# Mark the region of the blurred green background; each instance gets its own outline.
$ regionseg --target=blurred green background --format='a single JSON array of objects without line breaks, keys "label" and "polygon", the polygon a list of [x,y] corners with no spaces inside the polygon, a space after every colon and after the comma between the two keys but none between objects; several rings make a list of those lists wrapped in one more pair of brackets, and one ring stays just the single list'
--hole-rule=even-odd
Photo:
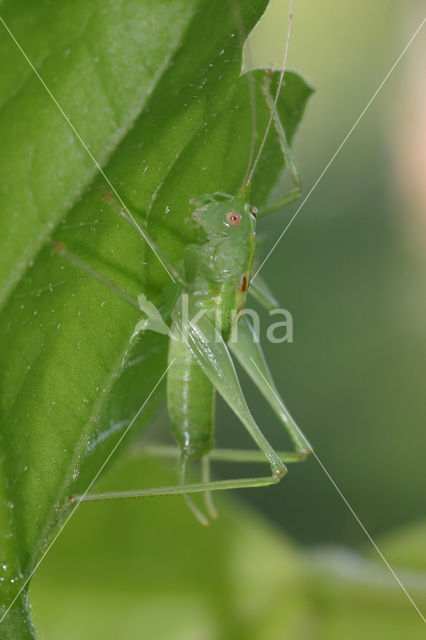
[{"label": "blurred green background", "polygon": [[[420,603],[426,596],[424,528],[425,480],[424,466],[426,405],[424,401],[425,326],[426,94],[421,62],[425,55],[425,33],[421,33],[395,70],[265,266],[262,275],[294,320],[294,344],[263,346],[282,395],[332,477]],[[220,500],[221,520],[207,531],[194,522],[179,498],[161,498],[144,503],[82,506],[37,572],[31,591],[34,621],[48,639],[89,638],[290,638],[378,638],[423,637],[420,618],[375,554],[355,520],[314,458],[304,464],[292,467],[286,480],[273,489],[249,491]],[[316,88],[295,146],[307,193],[422,20],[422,2],[386,0],[350,2],[297,2],[288,65],[302,71]],[[266,65],[278,58],[287,19],[288,3],[275,0],[252,42],[253,59]],[[114,488],[137,482],[149,487],[173,481],[173,466],[144,462],[143,474],[135,461],[114,470],[104,482]],[[279,447],[283,432],[247,379],[242,378],[255,416],[273,442]],[[225,446],[248,446],[248,439],[232,415],[220,404],[218,415],[218,443]],[[265,254],[298,205],[261,222]],[[167,419],[162,413],[154,424],[158,433],[167,430]],[[229,467],[217,469],[217,476],[237,471]]]},{"label": "blurred green background", "polygon": [[[425,248],[426,173],[424,64],[426,35],[423,31],[408,50],[266,264],[262,273],[283,306],[292,312],[294,323],[294,344],[278,346],[265,343],[266,355],[284,398],[322,460],[373,536],[424,514],[425,494],[424,454],[426,447],[425,363],[426,359]],[[306,195],[422,20],[421,2],[297,2],[288,65],[302,71],[316,88],[296,144]],[[294,469],[272,498],[269,491],[250,492],[250,499],[299,539],[308,543],[335,541],[347,544],[363,544],[364,536],[317,464],[313,460]],[[276,59],[271,43],[281,39],[288,9],[286,2],[274,2],[254,53],[266,62]],[[265,255],[293,213],[286,210],[261,222],[265,240]],[[261,400],[252,402],[258,421],[279,439],[279,429]],[[231,437],[227,416],[223,430]]]}]

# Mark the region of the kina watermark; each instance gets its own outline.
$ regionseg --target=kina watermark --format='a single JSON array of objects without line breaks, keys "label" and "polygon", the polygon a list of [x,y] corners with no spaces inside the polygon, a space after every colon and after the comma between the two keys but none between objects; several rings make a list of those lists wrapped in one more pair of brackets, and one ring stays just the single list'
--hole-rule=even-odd
[{"label": "kina watermark", "polygon": [[[201,339],[210,340],[213,330],[215,342],[223,342],[223,336],[227,335],[227,343],[238,343],[238,329],[241,318],[246,317],[251,322],[253,342],[260,343],[262,321],[260,315],[255,309],[246,307],[241,309],[229,309],[224,313],[222,305],[206,305],[194,303],[193,298],[184,292],[179,298],[171,315],[172,321],[170,327],[155,305],[142,294],[138,295],[138,302],[144,317],[137,323],[132,338],[145,331],[153,331],[166,335],[172,340],[177,340],[188,343],[189,334],[197,334]],[[294,339],[293,318],[289,310],[277,307],[268,311],[270,321],[264,331],[267,341],[273,344],[293,343]]]}]

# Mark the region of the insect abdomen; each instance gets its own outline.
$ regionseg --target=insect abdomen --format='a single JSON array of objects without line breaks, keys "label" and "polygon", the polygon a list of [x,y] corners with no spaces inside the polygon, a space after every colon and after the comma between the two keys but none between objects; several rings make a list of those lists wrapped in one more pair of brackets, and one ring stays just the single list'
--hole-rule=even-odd
[{"label": "insect abdomen", "polygon": [[173,432],[183,452],[192,459],[198,459],[209,452],[214,444],[215,389],[196,361],[194,357],[186,345],[181,340],[170,340],[169,349],[169,363],[172,363],[168,372],[167,383],[167,400],[170,419]]}]

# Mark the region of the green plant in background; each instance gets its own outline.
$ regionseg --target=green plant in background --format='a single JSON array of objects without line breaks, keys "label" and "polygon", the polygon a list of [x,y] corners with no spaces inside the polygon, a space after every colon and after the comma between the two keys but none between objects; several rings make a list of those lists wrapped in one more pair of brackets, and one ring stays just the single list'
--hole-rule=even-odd
[{"label": "green plant in background", "polygon": [[[421,620],[381,561],[368,549],[359,554],[333,547],[307,552],[253,511],[244,507],[228,494],[216,497],[221,517],[209,528],[200,527],[179,499],[163,497],[146,501],[119,501],[81,505],[79,513],[70,522],[34,577],[30,593],[34,621],[43,638],[67,640],[82,636],[91,640],[150,637],[160,640],[193,638],[197,640],[272,640],[278,638],[325,640],[356,639],[360,637],[397,640],[403,633],[414,640],[419,640],[425,635]],[[417,604],[421,605],[426,597],[424,542],[425,525],[414,526],[377,541],[381,549],[398,572]],[[130,450],[101,482],[99,488],[105,491],[128,487],[136,481],[141,486],[174,482],[175,470],[150,458],[134,457]]]},{"label": "green plant in background", "polygon": [[[1,57],[10,60],[2,79],[0,125],[2,144],[1,288],[3,309],[0,328],[2,392],[0,511],[2,575],[1,594],[3,612],[30,574],[58,528],[58,512],[70,494],[84,491],[166,368],[166,339],[149,333],[130,349],[129,340],[140,313],[91,275],[62,260],[49,241],[52,235],[72,254],[134,298],[142,290],[159,307],[169,280],[167,274],[126,222],[117,218],[102,198],[104,181],[5,31],[0,41]],[[185,223],[191,212],[190,199],[216,190],[236,193],[246,169],[252,135],[250,96],[247,83],[240,80],[241,44],[232,7],[228,2],[193,1],[89,3],[79,2],[36,6],[22,0],[1,3],[1,14],[130,210],[146,224],[147,232],[171,264],[181,260],[184,248],[194,240],[194,230]],[[270,583],[276,558],[267,560],[271,532],[244,511],[235,519],[224,519],[215,533],[192,529],[192,524],[179,525],[181,537],[172,537],[180,515],[168,505],[169,517],[150,507],[140,512],[142,520],[126,521],[121,512],[115,532],[133,530],[138,544],[131,546],[132,564],[145,573],[151,551],[170,545],[167,568],[156,560],[153,572],[146,573],[144,616],[129,621],[124,633],[105,616],[106,625],[99,625],[90,609],[79,634],[89,637],[137,637],[151,623],[157,638],[162,634],[156,622],[165,608],[173,613],[163,626],[164,636],[179,637],[175,626],[180,619],[182,637],[269,637],[313,600],[296,597],[293,608],[273,607],[273,592],[287,598],[288,584],[279,586],[263,600],[256,591],[258,577],[248,581],[259,609],[241,606],[239,577],[245,562],[234,547],[224,558],[224,540],[242,541],[242,530],[247,529],[247,548],[257,548],[268,569],[263,585]],[[126,547],[103,548],[106,536],[99,506],[91,517],[101,525],[92,538],[94,573],[115,584]],[[280,146],[271,140],[253,181],[252,202],[264,201],[280,170]],[[24,592],[1,628],[5,638],[31,637]],[[100,611],[116,607],[118,616],[135,597],[140,607],[140,581],[133,582],[128,599],[101,587],[94,574],[90,583],[100,594]],[[242,28],[246,34],[261,16],[267,2],[254,0],[240,6]],[[61,600],[73,615],[82,607],[69,567],[63,579],[70,586]],[[194,600],[201,576],[211,583],[212,608],[197,605],[194,628]],[[109,478],[105,489],[130,486],[141,461],[126,465],[123,477]],[[138,478],[138,487],[162,482],[166,475],[146,461],[147,478]],[[215,543],[205,572],[187,576],[191,553],[198,567],[204,564],[208,540]],[[163,395],[159,388],[134,428],[134,434],[158,407]],[[293,574],[286,562],[278,564],[280,576],[295,575],[311,591],[311,575],[304,569]],[[269,114],[259,94],[257,132],[261,137]],[[40,587],[39,608],[52,611],[52,592]],[[164,572],[176,566],[176,578],[161,596]],[[67,638],[66,614],[59,629],[50,628],[53,637]],[[277,541],[286,557],[292,558],[295,550]],[[181,564],[178,557],[186,539],[186,563]],[[283,121],[290,125],[285,99]],[[151,584],[154,572],[158,575],[157,587]],[[137,557],[138,545],[148,556]],[[327,588],[317,598],[328,599]],[[154,601],[155,617],[148,613]],[[213,611],[217,619],[209,625]]]}]

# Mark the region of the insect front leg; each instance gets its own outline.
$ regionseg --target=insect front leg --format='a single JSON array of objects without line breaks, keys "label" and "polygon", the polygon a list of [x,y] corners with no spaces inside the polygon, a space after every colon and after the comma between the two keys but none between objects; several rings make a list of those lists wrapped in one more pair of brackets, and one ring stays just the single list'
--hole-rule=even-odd
[{"label": "insect front leg", "polygon": [[273,122],[280,146],[285,162],[286,167],[295,186],[292,190],[258,208],[258,217],[263,217],[289,204],[301,197],[301,180],[297,163],[294,155],[287,140],[285,129],[280,120],[277,110],[274,110],[274,99],[271,93],[271,75],[266,72],[262,86],[262,92],[269,110],[273,116]]},{"label": "insect front leg", "polygon": [[256,334],[253,327],[246,316],[242,316],[235,327],[229,343],[230,348],[277,415],[287,430],[293,442],[300,460],[304,460],[312,450],[311,446],[293,419],[279,395],[266,362]]},{"label": "insect front leg", "polygon": [[136,325],[131,339],[135,337],[138,333],[146,331],[152,331],[169,336],[169,329],[160,312],[155,305],[148,300],[144,294],[139,294],[138,299],[139,307],[144,314],[144,316]]}]

